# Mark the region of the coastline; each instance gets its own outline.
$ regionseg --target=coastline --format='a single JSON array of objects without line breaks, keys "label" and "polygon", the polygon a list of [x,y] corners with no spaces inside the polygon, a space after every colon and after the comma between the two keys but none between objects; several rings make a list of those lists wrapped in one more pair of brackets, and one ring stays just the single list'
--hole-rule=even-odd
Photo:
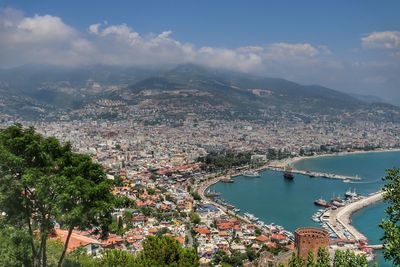
[{"label": "coastline", "polygon": [[[385,148],[383,149],[378,149],[366,151],[364,150],[359,150],[339,152],[334,153],[318,154],[310,156],[299,156],[292,158],[288,158],[280,160],[276,160],[265,163],[263,166],[253,169],[260,172],[268,170],[275,170],[276,167],[282,169],[287,166],[295,164],[297,162],[310,159],[325,157],[330,157],[351,155],[373,153],[381,153],[396,152],[400,152],[400,148]],[[233,178],[242,175],[243,171],[240,171],[236,171],[230,174],[220,175],[212,179],[212,183],[207,183],[208,179],[207,181],[203,181],[199,184],[199,188],[200,187],[204,187],[202,192],[204,194],[207,189],[211,186],[219,182],[223,179],[229,177]],[[207,186],[202,185],[206,182]],[[326,176],[321,178],[327,178]]]},{"label": "coastline", "polygon": [[[337,216],[339,223],[358,241],[364,241],[368,239],[352,225],[351,220],[354,213],[360,210],[383,200],[383,191],[378,191],[345,206],[341,212]],[[379,149],[368,151],[360,150],[316,155],[291,158],[278,161],[271,161],[260,167],[254,170],[263,171],[271,169],[271,165],[279,163],[282,166],[287,166],[288,163],[293,164],[298,161],[321,157],[328,157],[343,156],[357,154],[377,153],[400,152],[400,148],[393,148],[389,149]],[[243,171],[237,171],[228,175],[223,175],[216,177],[210,181],[203,182],[199,188],[201,190],[201,194],[204,199],[210,201],[210,203],[217,204],[218,207],[222,207],[225,211],[227,209],[219,205],[212,200],[204,195],[207,189],[221,180],[227,177],[231,177],[240,176]],[[371,248],[378,249],[383,246],[380,244],[370,246]],[[230,215],[239,216],[236,214],[232,214]]]},{"label": "coastline", "polygon": [[400,152],[400,148],[386,148],[384,149],[378,149],[366,151],[365,150],[361,150],[347,151],[331,153],[319,154],[314,155],[310,156],[299,156],[292,158],[282,159],[284,160],[274,162],[274,163],[282,166],[293,165],[298,162],[305,160],[324,157],[328,157],[343,156],[360,154],[377,153],[399,152]]}]

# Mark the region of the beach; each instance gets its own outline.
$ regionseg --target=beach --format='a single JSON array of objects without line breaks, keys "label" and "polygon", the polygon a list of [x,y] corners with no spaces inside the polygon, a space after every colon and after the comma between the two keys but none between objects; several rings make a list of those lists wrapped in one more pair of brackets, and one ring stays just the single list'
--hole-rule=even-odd
[{"label": "beach", "polygon": [[273,164],[277,164],[284,167],[289,165],[292,166],[296,163],[300,161],[316,158],[325,157],[343,156],[350,155],[362,154],[375,153],[397,152],[400,152],[400,148],[388,148],[386,149],[379,149],[371,150],[367,151],[363,150],[348,151],[333,153],[318,154],[310,156],[297,156],[293,158],[284,159],[280,161],[272,162],[270,163]]}]

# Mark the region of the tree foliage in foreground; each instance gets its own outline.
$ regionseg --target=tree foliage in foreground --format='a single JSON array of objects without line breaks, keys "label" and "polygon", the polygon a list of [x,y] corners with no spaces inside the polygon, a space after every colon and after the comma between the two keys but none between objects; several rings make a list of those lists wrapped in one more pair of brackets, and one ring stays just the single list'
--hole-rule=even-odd
[{"label": "tree foliage in foreground", "polygon": [[114,198],[111,192],[112,184],[106,177],[100,165],[92,162],[89,156],[73,152],[69,143],[62,144],[54,137],[46,138],[39,134],[32,128],[24,128],[20,125],[14,125],[0,131],[0,210],[5,213],[4,219],[6,223],[28,233],[28,243],[30,247],[30,262],[24,266],[47,266],[47,238],[54,230],[54,223],[57,222],[68,231],[67,241],[59,258],[58,267],[62,264],[70,236],[73,228],[84,229],[95,229],[103,236],[107,235],[108,227],[111,217],[112,205]]},{"label": "tree foliage in foreground", "polygon": [[143,244],[143,250],[136,255],[136,256],[126,251],[116,250],[106,250],[101,257],[95,258],[89,257],[83,253],[75,255],[68,255],[64,265],[66,267],[95,267],[99,266],[106,267],[152,267],[156,266],[175,267],[195,267],[199,266],[199,259],[196,252],[192,249],[186,249],[181,246],[177,240],[167,236],[156,236],[152,237],[148,237]]},{"label": "tree foliage in foreground", "polygon": [[[336,250],[334,258],[332,263],[328,251],[326,248],[320,247],[318,251],[316,259],[311,251],[310,253],[309,251],[307,259],[304,259],[293,253],[288,263],[287,267],[301,267],[305,266],[310,267],[329,267],[333,265],[335,267],[367,267],[368,263],[365,255],[357,255],[349,250],[344,251],[342,250]],[[279,267],[284,267],[284,264],[279,264]]]},{"label": "tree foliage in foreground", "polygon": [[336,267],[367,267],[368,263],[366,257],[361,255],[356,255],[352,252],[349,250],[344,251],[342,250],[339,250],[335,251],[335,256],[333,265]]},{"label": "tree foliage in foreground", "polygon": [[385,211],[387,215],[387,219],[383,220],[380,226],[383,229],[384,233],[382,240],[384,244],[384,256],[386,260],[392,260],[394,266],[400,266],[400,169],[392,169],[387,171],[387,175],[384,179],[389,182],[383,187],[384,193],[384,198],[389,204]]}]

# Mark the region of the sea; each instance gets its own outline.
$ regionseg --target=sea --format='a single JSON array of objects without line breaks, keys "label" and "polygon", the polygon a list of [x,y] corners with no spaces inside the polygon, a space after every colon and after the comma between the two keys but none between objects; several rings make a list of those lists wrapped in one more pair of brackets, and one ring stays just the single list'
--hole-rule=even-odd
[{"label": "sea", "polygon": [[[320,208],[313,204],[315,199],[322,198],[329,200],[334,197],[343,197],[346,191],[351,190],[364,196],[380,190],[385,183],[382,179],[386,174],[385,170],[395,167],[400,167],[400,151],[391,151],[389,152],[377,152],[354,154],[338,155],[310,158],[295,162],[293,166],[297,169],[356,176],[360,177],[361,181],[347,181],[308,176],[296,174],[293,181],[284,179],[281,172],[266,170],[261,173],[261,177],[255,178],[240,176],[234,178],[235,183],[217,183],[209,189],[221,193],[221,198],[240,209],[241,215],[245,212],[251,213],[266,223],[274,223],[282,226],[286,229],[292,231],[299,227],[320,226],[311,220],[311,216]],[[387,205],[384,201],[365,208],[353,214],[352,219],[353,225],[368,238],[370,244],[381,244],[382,231],[378,225],[385,216],[384,211]],[[381,251],[377,251],[375,259],[381,267],[392,266],[390,262],[385,262]]]}]

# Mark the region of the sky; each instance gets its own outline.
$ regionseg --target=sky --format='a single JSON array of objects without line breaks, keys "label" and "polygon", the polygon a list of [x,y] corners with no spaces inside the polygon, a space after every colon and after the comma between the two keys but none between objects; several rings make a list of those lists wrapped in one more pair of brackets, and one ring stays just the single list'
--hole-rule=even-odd
[{"label": "sky", "polygon": [[400,1],[395,0],[375,1],[366,0],[310,1],[281,1],[185,0],[107,1],[45,0],[37,1],[15,0],[0,0],[0,67],[7,68],[28,64],[49,64],[73,66],[96,64],[104,64],[128,66],[157,66],[190,63],[245,72],[264,76],[284,78],[304,84],[319,84],[349,93],[368,94],[379,96],[395,104],[400,104]]}]

